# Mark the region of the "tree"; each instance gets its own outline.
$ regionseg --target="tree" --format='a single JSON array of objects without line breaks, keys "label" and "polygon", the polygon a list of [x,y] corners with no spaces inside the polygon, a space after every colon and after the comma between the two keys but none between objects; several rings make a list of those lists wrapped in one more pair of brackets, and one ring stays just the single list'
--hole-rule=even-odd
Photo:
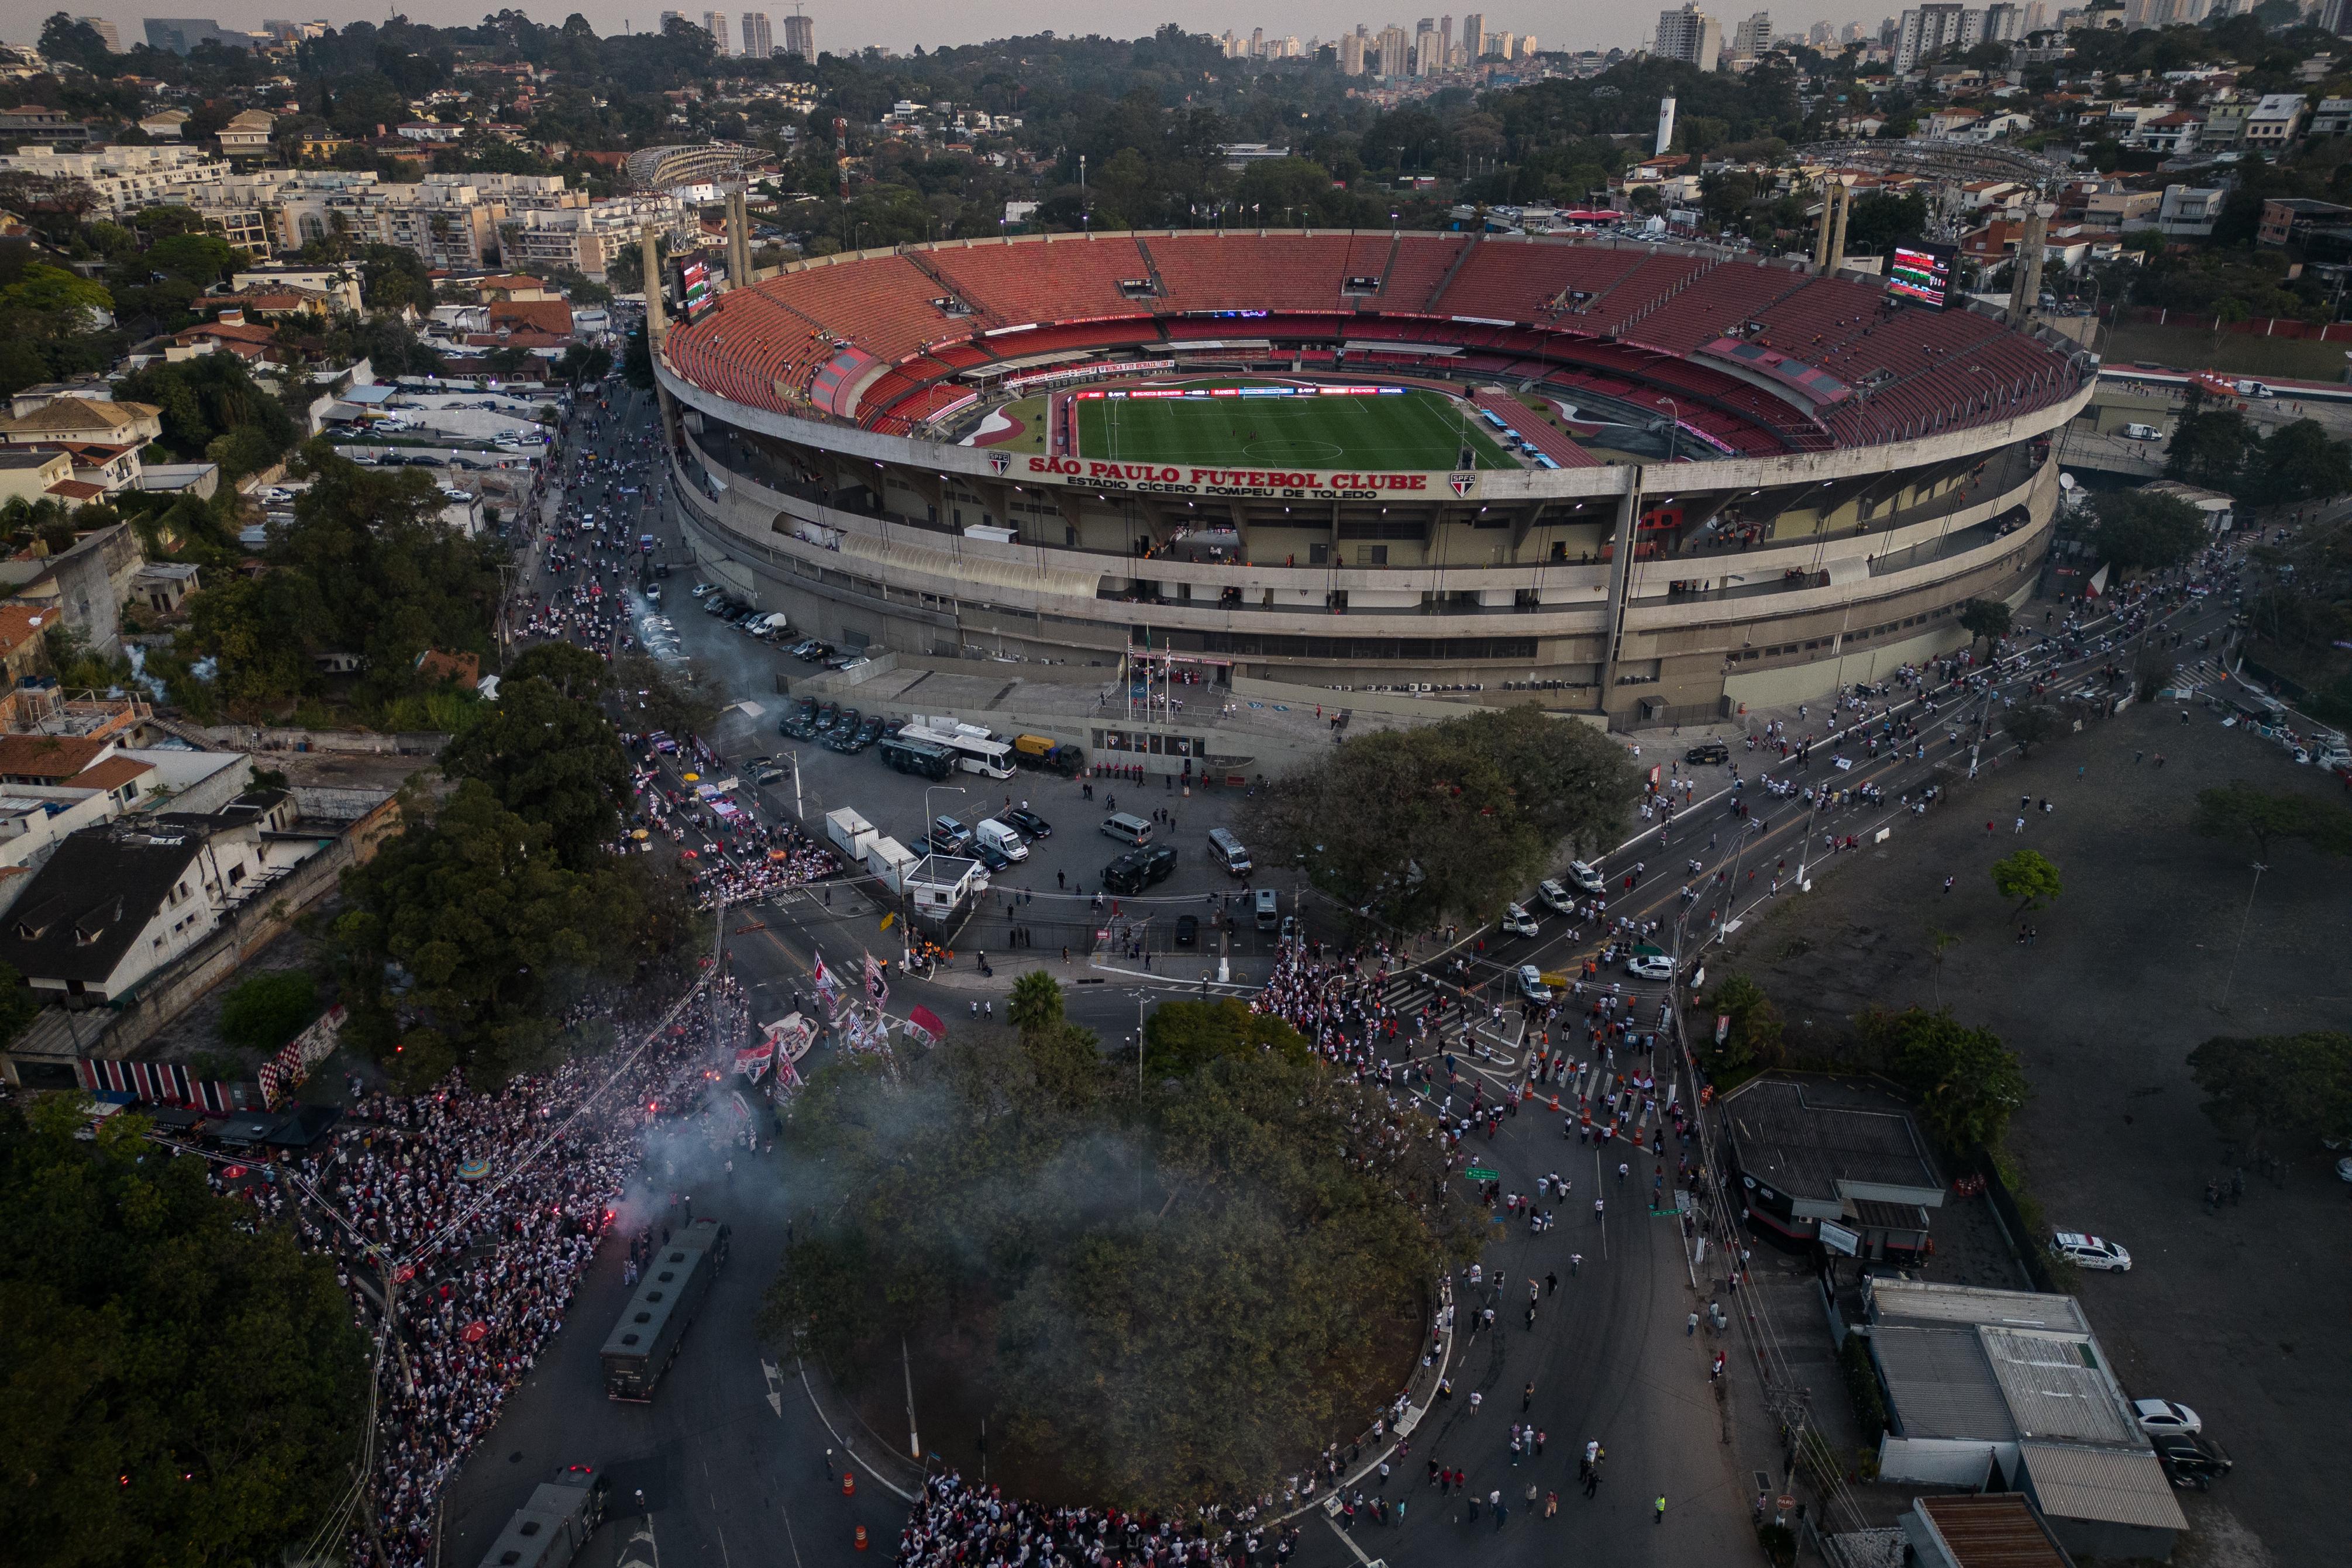
[{"label": "tree", "polygon": [[553,685],[566,699],[589,700],[604,693],[612,685],[612,666],[597,653],[568,643],[551,642],[536,643],[518,656],[506,669],[509,681],[542,680]]},{"label": "tree", "polygon": [[571,697],[545,678],[528,675],[501,683],[498,702],[447,744],[439,760],[444,773],[453,779],[476,779],[487,784],[507,810],[548,831],[562,865],[583,871],[609,854],[630,784],[630,762],[612,725],[588,696]]},{"label": "tree", "polygon": [[48,16],[41,27],[38,43],[41,55],[50,61],[68,61],[97,75],[110,76],[113,72],[111,57],[101,36],[85,22],[62,11]]},{"label": "tree", "polygon": [[256,1223],[252,1206],[213,1194],[200,1159],[165,1156],[143,1137],[151,1124],[133,1112],[109,1118],[89,1143],[75,1137],[88,1109],[78,1094],[0,1112],[0,1218],[10,1241],[0,1260],[0,1425],[19,1484],[0,1490],[0,1529],[35,1561],[122,1567],[158,1562],[223,1563],[271,1561],[327,1521],[360,1458],[370,1355],[328,1260],[299,1250],[288,1226]]},{"label": "tree", "polygon": [[289,1042],[318,1016],[320,1011],[314,978],[306,970],[291,969],[254,976],[236,986],[225,1000],[218,1024],[221,1038],[234,1048],[259,1053],[273,1053]]},{"label": "tree", "polygon": [[1780,1066],[1784,1059],[1782,1015],[1759,985],[1745,974],[1735,972],[1727,974],[1704,1009],[1713,1019],[1728,1019],[1722,1042],[1715,1048],[1716,1071],[1735,1071],[1753,1065],[1765,1069]]},{"label": "tree", "polygon": [[1960,625],[1971,633],[1972,639],[1991,644],[2006,635],[2014,618],[2011,605],[2000,601],[1970,600],[1964,604],[1958,617]]},{"label": "tree", "polygon": [[1015,978],[1008,1001],[1006,1019],[1018,1030],[1025,1031],[1058,1022],[1064,1015],[1064,998],[1060,985],[1045,970],[1036,968]]},{"label": "tree", "polygon": [[1583,724],[1554,717],[1529,705],[1352,739],[1328,758],[1284,775],[1244,804],[1244,828],[1273,863],[1301,863],[1313,884],[1348,909],[1412,930],[1452,917],[1481,922],[1547,870],[1566,847],[1591,848],[1613,835],[1638,789],[1630,760],[1618,744]]},{"label": "tree", "polygon": [[1961,1155],[1998,1145],[2008,1121],[2030,1092],[2021,1061],[1992,1031],[1958,1025],[1948,1009],[1926,1010],[1916,1007],[1897,1014],[1875,1009],[1859,1019],[1859,1035],[1890,1076],[1902,1084],[1919,1104],[1923,1123],[1945,1147]]},{"label": "tree", "polygon": [[485,781],[467,778],[430,823],[414,823],[367,864],[344,873],[345,913],[333,926],[333,945],[351,1012],[350,1037],[411,1082],[431,1082],[458,1064],[491,1082],[549,1065],[556,1053],[560,1015],[571,999],[590,987],[628,977],[642,955],[664,952],[682,933],[682,914],[667,886],[654,883],[635,858],[602,855],[583,872],[564,868],[550,830],[508,810]]},{"label": "tree", "polygon": [[1990,874],[1997,891],[2003,898],[2019,900],[2011,919],[2042,908],[2063,892],[2059,869],[2046,857],[2033,850],[2017,850],[1993,864]]},{"label": "tree", "polygon": [[2097,519],[2092,540],[2100,554],[2122,571],[2164,570],[2188,560],[2204,543],[2209,534],[2203,514],[2192,504],[2175,497],[2134,490],[2103,494],[2093,503]]},{"label": "tree", "polygon": [[2317,1140],[2352,1137],[2352,1035],[2340,1031],[2311,1031],[2294,1035],[2246,1038],[2215,1037],[2196,1047],[2188,1057],[2192,1076],[2205,1097],[2202,1109],[2226,1134],[2249,1137],[2255,1145],[2298,1150]]},{"label": "tree", "polygon": [[2250,499],[2263,505],[2291,505],[2309,500],[2330,498],[2352,490],[2352,444],[2335,438],[2315,421],[2304,418],[2282,426],[2260,444],[2258,460],[2249,464],[2244,478]]},{"label": "tree", "polygon": [[2251,841],[2259,858],[2269,860],[2274,842],[2295,840],[2322,853],[2339,856],[2352,854],[2352,811],[2337,801],[2323,800],[2295,789],[2263,789],[2242,779],[2199,791],[2190,825],[2199,835],[2210,838]]},{"label": "tree", "polygon": [[1937,1002],[1940,1008],[1940,978],[1948,950],[1962,939],[1956,934],[1929,925],[1927,932],[1929,941],[1933,967],[1932,973]]},{"label": "tree", "polygon": [[636,734],[659,730],[678,737],[699,734],[714,722],[719,710],[719,695],[694,664],[667,664],[640,653],[630,653],[619,660],[616,672],[625,721]]},{"label": "tree", "polygon": [[2210,411],[2190,406],[2176,423],[2167,455],[2167,476],[2224,488],[2234,483],[2259,439],[2242,413],[2233,409]]},{"label": "tree", "polygon": [[2019,748],[2021,758],[2030,754],[2032,747],[2065,732],[2068,722],[2057,709],[2046,704],[2029,702],[2005,710],[2002,721],[2003,729]]}]

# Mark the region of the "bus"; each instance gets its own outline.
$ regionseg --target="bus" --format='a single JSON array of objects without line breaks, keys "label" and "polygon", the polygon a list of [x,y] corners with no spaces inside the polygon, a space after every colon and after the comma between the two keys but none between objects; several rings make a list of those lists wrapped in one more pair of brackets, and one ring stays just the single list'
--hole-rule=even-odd
[{"label": "bus", "polygon": [[603,1520],[609,1495],[609,1482],[592,1466],[573,1465],[540,1485],[492,1543],[481,1568],[568,1568]]},{"label": "bus", "polygon": [[726,1260],[731,1245],[731,1228],[707,1218],[693,1221],[655,1252],[639,1286],[604,1347],[602,1358],[609,1399],[646,1404],[676,1354],[716,1275]]},{"label": "bus", "polygon": [[928,741],[896,736],[881,739],[877,749],[880,760],[896,770],[936,780],[944,780],[955,770],[958,762],[957,754],[946,747]]},{"label": "bus", "polygon": [[1013,776],[1011,744],[994,738],[982,727],[960,724],[948,727],[912,722],[901,729],[898,737],[900,741],[919,741],[943,747],[952,755],[961,769],[998,780],[1008,779]]}]

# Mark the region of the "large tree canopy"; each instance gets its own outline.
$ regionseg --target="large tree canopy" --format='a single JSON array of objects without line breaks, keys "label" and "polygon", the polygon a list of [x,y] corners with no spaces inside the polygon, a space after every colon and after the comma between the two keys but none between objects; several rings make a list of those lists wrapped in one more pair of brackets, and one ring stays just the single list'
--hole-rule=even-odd
[{"label": "large tree canopy", "polygon": [[0,1436],[12,1474],[0,1491],[0,1531],[22,1561],[114,1568],[272,1563],[321,1523],[358,1461],[370,1355],[327,1260],[299,1252],[283,1228],[250,1228],[251,1208],[213,1194],[199,1159],[169,1156],[142,1137],[146,1124],[132,1113],[110,1119],[93,1143],[78,1140],[79,1100],[56,1096],[24,1116],[0,1111]]},{"label": "large tree canopy", "polygon": [[1623,747],[1581,722],[1552,716],[1529,705],[1351,739],[1327,759],[1276,779],[1244,807],[1244,827],[1266,864],[1301,863],[1314,884],[1346,907],[1408,928],[1452,918],[1483,920],[1543,874],[1570,849],[1597,849],[1618,831],[1639,786]]},{"label": "large tree canopy", "polygon": [[1329,1069],[1292,1030],[1227,1002],[1163,1004],[1149,1027],[1145,1081],[1104,1067],[1091,1036],[1063,1021],[1054,999],[1024,981],[1021,1030],[967,1033],[912,1061],[898,1083],[870,1056],[821,1072],[797,1104],[787,1139],[814,1188],[794,1192],[825,1217],[802,1231],[771,1294],[767,1324],[845,1376],[887,1360],[895,1379],[900,1334],[922,1344],[959,1329],[994,1351],[957,1370],[992,1425],[1095,1498],[1154,1510],[1259,1494],[1395,1390],[1412,1363],[1433,1279],[1476,1247],[1475,1215],[1447,1186],[1426,1121]]}]

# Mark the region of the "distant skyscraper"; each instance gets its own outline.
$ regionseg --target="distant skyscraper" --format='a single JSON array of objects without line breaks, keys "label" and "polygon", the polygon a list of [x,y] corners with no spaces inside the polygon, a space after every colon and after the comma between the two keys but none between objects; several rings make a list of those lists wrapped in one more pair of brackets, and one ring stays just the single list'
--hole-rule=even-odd
[{"label": "distant skyscraper", "polygon": [[1468,13],[1463,16],[1462,47],[1463,57],[1466,63],[1475,63],[1484,53],[1485,29],[1485,16],[1483,13]]},{"label": "distant skyscraper", "polygon": [[1431,74],[1437,68],[1434,18],[1423,17],[1417,23],[1412,47],[1413,50],[1412,74],[1422,77]]},{"label": "distant skyscraper", "polygon": [[1380,35],[1380,73],[1387,77],[1402,77],[1410,73],[1410,39],[1402,26],[1391,24],[1382,29]]},{"label": "distant skyscraper", "polygon": [[802,15],[795,15],[784,18],[783,26],[784,37],[782,53],[814,62],[817,57],[813,19]]},{"label": "distant skyscraper", "polygon": [[1342,35],[1338,43],[1338,62],[1343,76],[1355,77],[1364,74],[1367,37],[1358,33]]},{"label": "distant skyscraper", "polygon": [[1770,48],[1771,25],[1769,12],[1758,11],[1738,24],[1735,30],[1732,52],[1735,57],[1758,58]]},{"label": "distant skyscraper", "polygon": [[118,31],[114,23],[102,17],[91,16],[76,16],[74,20],[91,28],[101,39],[110,52],[114,53],[123,52]]},{"label": "distant skyscraper", "polygon": [[1679,11],[1661,11],[1654,43],[1655,52],[1661,57],[1690,63],[1705,72],[1717,69],[1721,48],[1721,31],[1719,20],[1697,10],[1695,5],[1686,3]]},{"label": "distant skyscraper", "polygon": [[772,39],[769,19],[763,12],[744,13],[740,19],[742,55],[751,58],[767,58],[773,53]]},{"label": "distant skyscraper", "polygon": [[728,13],[712,11],[702,13],[701,26],[713,37],[717,53],[723,56],[734,53],[730,42]]},{"label": "distant skyscraper", "polygon": [[2029,33],[2045,30],[2048,26],[2048,11],[2043,0],[2032,0],[2025,11],[2025,29]]},{"label": "distant skyscraper", "polygon": [[1454,18],[1450,14],[1441,17],[1439,60],[1442,67],[1451,68],[1455,62],[1454,48]]}]

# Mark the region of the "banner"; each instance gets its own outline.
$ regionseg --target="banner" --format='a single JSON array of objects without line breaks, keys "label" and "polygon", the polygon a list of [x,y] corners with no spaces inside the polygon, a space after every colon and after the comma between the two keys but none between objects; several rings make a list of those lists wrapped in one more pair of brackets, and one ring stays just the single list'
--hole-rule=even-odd
[{"label": "banner", "polygon": [[878,1009],[887,1004],[889,993],[884,970],[869,951],[864,957],[865,969],[864,974],[866,996],[869,1003]]},{"label": "banner", "polygon": [[929,1044],[938,1045],[944,1040],[944,1026],[942,1020],[928,1008],[918,1004],[911,1010],[907,1019],[907,1030],[911,1034],[920,1034]]},{"label": "banner", "polygon": [[311,1069],[334,1052],[347,1015],[344,1007],[338,1003],[262,1065],[257,1075],[266,1103],[274,1110],[289,1092],[306,1081]]},{"label": "banner", "polygon": [[740,1050],[735,1053],[734,1065],[736,1073],[748,1077],[755,1083],[762,1077],[772,1061],[776,1050],[772,1038],[757,1045]]},{"label": "banner", "polygon": [[828,1018],[837,1019],[840,1012],[841,988],[820,955],[815,957],[813,974],[814,986],[819,998],[824,1005]]}]

